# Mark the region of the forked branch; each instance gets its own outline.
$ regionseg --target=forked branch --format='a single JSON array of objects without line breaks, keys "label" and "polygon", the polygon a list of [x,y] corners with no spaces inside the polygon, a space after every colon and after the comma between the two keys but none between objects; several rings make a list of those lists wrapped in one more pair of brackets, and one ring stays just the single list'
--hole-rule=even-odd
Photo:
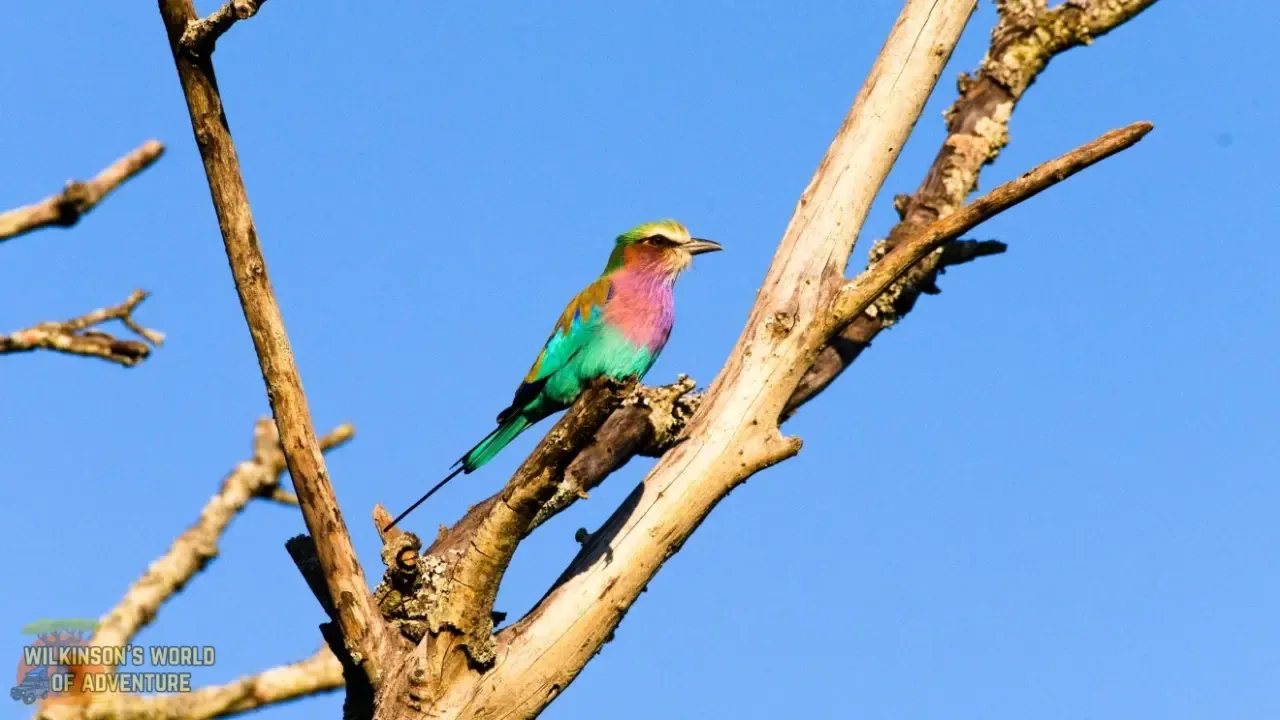
[{"label": "forked branch", "polygon": [[[1010,0],[997,3],[1001,18],[991,33],[991,46],[975,74],[962,74],[958,82],[960,97],[945,114],[949,133],[918,189],[911,195],[897,197],[895,204],[903,220],[872,247],[865,273],[906,237],[961,207],[977,186],[981,169],[995,160],[1008,140],[1009,119],[1016,105],[1055,56],[1106,34],[1153,4],[1157,0],[1069,0],[1048,11],[1043,0]],[[787,417],[823,390],[857,359],[881,332],[891,327],[912,310],[920,294],[937,294],[937,276],[958,258],[943,249],[916,264],[873,303],[846,326],[818,355],[786,407]]]},{"label": "forked branch", "polygon": [[206,56],[212,53],[218,39],[237,21],[254,17],[265,0],[229,0],[225,4],[205,18],[191,21],[181,35],[180,44],[186,51],[194,56]]},{"label": "forked branch", "polygon": [[832,309],[831,325],[832,331],[838,330],[873,304],[881,294],[919,262],[946,243],[957,238],[983,222],[1100,161],[1134,145],[1154,127],[1148,122],[1138,122],[1121,129],[1114,130],[1054,160],[1040,165],[1017,179],[1004,184],[958,211],[934,222],[902,241],[880,261],[844,286]]},{"label": "forked branch", "polygon": [[[503,707],[526,702],[531,709],[538,698],[572,680],[584,649],[599,647],[618,621],[664,560],[678,550],[716,503],[748,476],[798,451],[798,443],[780,437],[775,424],[786,397],[784,388],[773,390],[772,408],[765,401],[743,407],[727,399],[721,401],[726,417],[716,417],[717,390],[724,392],[734,376],[722,373],[692,422],[688,440],[667,453],[634,494],[597,533],[592,534],[559,583],[529,615],[499,634],[499,661],[481,686],[481,698]],[[875,271],[843,285],[815,316],[800,342],[817,349],[824,341],[822,332],[834,333],[847,318],[864,310],[886,288],[923,257],[982,221],[1138,141],[1151,127],[1146,123],[1112,132],[995,190],[984,198],[904,241],[879,263]],[[746,375],[747,359],[761,354],[796,363],[804,362],[804,344],[785,354],[780,350],[804,321],[782,320],[780,311],[764,319],[750,354],[735,353],[725,371]],[[772,389],[787,382],[780,368],[747,399],[768,398]],[[742,417],[749,427],[735,427],[731,433],[720,428]],[[763,299],[788,302],[789,294]],[[784,333],[775,329],[782,321],[791,325]]]},{"label": "forked branch", "polygon": [[[493,609],[499,586],[519,544],[560,487],[568,467],[593,438],[616,407],[629,395],[633,386],[617,387],[605,379],[588,388],[550,431],[498,495],[472,508],[461,522],[440,537],[427,552],[424,561],[406,564],[403,553],[411,550],[413,559],[421,545],[417,537],[393,529],[383,534],[386,575],[374,594],[383,615],[404,635],[415,641],[432,636],[428,666],[436,676],[427,682],[441,684],[445,674],[457,668],[489,666],[494,660]],[[383,529],[388,514],[380,505],[375,508],[375,520]]]},{"label": "forked branch", "polygon": [[425,637],[403,671],[391,673],[379,694],[378,716],[406,718],[424,711],[440,717],[471,716],[534,717],[573,680],[608,637],[642,589],[727,492],[755,472],[797,452],[800,442],[780,435],[776,421],[800,374],[825,339],[822,317],[838,293],[843,267],[872,201],[918,117],[975,4],[972,0],[910,0],[905,6],[841,128],[800,201],[770,267],[745,328],[726,365],[691,420],[685,440],[663,456],[642,485],[601,530],[591,536],[560,582],[529,616],[499,634],[496,664],[484,674],[434,674],[435,636]]},{"label": "forked branch", "polygon": [[[899,196],[895,203],[905,219],[891,230],[888,240],[874,245],[869,270],[897,244],[938,218],[955,211],[976,187],[981,167],[995,159],[1006,140],[1010,113],[1025,91],[1054,56],[1119,26],[1156,0],[1075,0],[1047,12],[1043,0],[1000,2],[1001,19],[992,33],[992,44],[977,74],[961,76],[961,97],[947,113],[949,134],[916,194]],[[636,455],[659,456],[671,447],[703,397],[683,381],[672,386],[641,388],[639,392],[657,401],[635,403],[619,409],[609,418],[596,441],[575,460],[553,502],[544,510],[536,524],[563,510]],[[953,241],[915,265],[820,351],[785,406],[784,421],[824,389],[860,356],[879,332],[892,326],[912,309],[919,294],[936,294],[936,277],[947,268],[1006,251],[1006,244],[998,241]],[[495,498],[473,507],[457,527],[466,527],[471,516]],[[1000,83],[995,77],[1007,78],[1008,87]]]},{"label": "forked branch", "polygon": [[[80,356],[95,357],[129,367],[138,365],[149,356],[152,346],[162,345],[164,338],[163,333],[139,325],[132,318],[133,310],[149,296],[144,290],[135,290],[125,301],[117,305],[98,309],[70,320],[45,322],[0,337],[0,355],[45,350]],[[94,328],[112,320],[118,320],[144,341],[120,339]]]},{"label": "forked branch", "polygon": [[[418,539],[397,530],[384,538],[388,572],[375,609],[317,450],[305,401],[256,237],[210,64],[197,53],[180,52],[195,16],[188,0],[160,0],[236,282],[311,537],[295,544],[298,558],[314,556],[313,588],[341,628],[339,654],[357,662],[378,694],[370,710],[383,717],[535,716],[577,675],[664,561],[677,550],[724,495],[756,472],[799,451],[799,440],[783,437],[777,425],[801,391],[801,377],[847,321],[870,317],[878,295],[931,292],[937,269],[1003,250],[1001,243],[975,241],[942,247],[974,224],[1089,163],[1060,165],[1025,182],[945,224],[930,224],[959,207],[937,208],[914,196],[899,206],[905,218],[927,210],[935,215],[877,248],[869,272],[849,284],[842,279],[846,261],[871,202],[912,126],[974,5],[973,0],[909,0],[835,141],[800,201],[734,352],[704,398],[674,386],[668,407],[637,409],[636,403],[614,410],[608,396],[576,406],[549,437],[501,494],[475,508],[420,559]],[[496,651],[487,646],[492,598],[510,552],[531,528],[557,512],[635,454],[665,452],[660,462],[604,527],[585,538],[582,552],[533,612],[498,635]],[[1102,17],[1078,0],[1050,12],[1035,0],[1001,2],[1002,24],[988,63],[1013,42],[1040,42],[1038,67]],[[389,631],[379,615],[427,581],[438,594],[426,611]],[[1040,22],[1079,19],[1062,44]],[[1007,77],[992,69],[990,82],[1012,96]],[[595,442],[580,450],[587,427],[597,428]],[[1108,8],[1151,4],[1110,0]],[[405,634],[420,642],[412,650],[401,642]],[[1146,130],[1130,127],[1129,145]]]}]

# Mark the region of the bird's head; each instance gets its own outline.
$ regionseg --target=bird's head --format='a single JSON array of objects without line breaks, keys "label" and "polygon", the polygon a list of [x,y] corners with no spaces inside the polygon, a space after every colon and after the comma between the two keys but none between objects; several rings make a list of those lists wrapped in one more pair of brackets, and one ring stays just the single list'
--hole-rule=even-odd
[{"label": "bird's head", "polygon": [[694,255],[723,250],[722,246],[714,241],[692,238],[685,226],[674,220],[662,220],[638,225],[618,236],[606,270],[611,271],[624,267],[648,268],[674,276],[690,266]]}]

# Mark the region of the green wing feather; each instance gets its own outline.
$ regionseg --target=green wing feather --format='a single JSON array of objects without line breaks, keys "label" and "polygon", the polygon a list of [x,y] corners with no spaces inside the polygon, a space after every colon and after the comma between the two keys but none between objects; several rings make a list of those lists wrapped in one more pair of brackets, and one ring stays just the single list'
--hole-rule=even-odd
[{"label": "green wing feather", "polygon": [[589,341],[602,319],[603,306],[610,296],[613,282],[606,275],[591,283],[570,302],[560,316],[542,350],[517,390],[511,405],[497,416],[499,424],[513,412],[536,410],[531,405],[539,400],[550,400],[541,397],[547,380],[564,368],[569,362]]},{"label": "green wing feather", "polygon": [[514,395],[511,405],[497,416],[499,426],[459,460],[465,472],[469,473],[488,462],[529,426],[546,416],[564,407],[572,399],[551,397],[545,392],[548,381],[557,373],[565,369],[576,354],[586,346],[602,318],[603,307],[610,295],[612,284],[608,277],[601,277],[589,285],[570,302],[559,318],[542,351]]}]

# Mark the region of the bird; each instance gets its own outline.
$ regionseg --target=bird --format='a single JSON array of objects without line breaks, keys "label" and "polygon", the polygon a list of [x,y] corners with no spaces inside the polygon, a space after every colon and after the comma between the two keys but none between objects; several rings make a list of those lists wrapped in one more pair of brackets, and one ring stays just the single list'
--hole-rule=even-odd
[{"label": "bird", "polygon": [[680,274],[691,266],[695,255],[724,250],[716,241],[691,237],[686,227],[678,221],[668,219],[641,224],[617,236],[603,273],[576,295],[562,312],[539,355],[517,389],[510,405],[496,416],[497,427],[454,463],[451,472],[383,529],[384,534],[456,476],[471,473],[486,464],[526,429],[556,412],[567,409],[592,382],[605,376],[616,381],[643,378],[665,347],[674,324],[674,285]]}]

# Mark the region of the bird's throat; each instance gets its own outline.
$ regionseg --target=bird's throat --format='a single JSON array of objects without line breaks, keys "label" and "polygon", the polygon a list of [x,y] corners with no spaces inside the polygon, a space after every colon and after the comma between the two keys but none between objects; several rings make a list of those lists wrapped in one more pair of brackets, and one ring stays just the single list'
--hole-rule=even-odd
[{"label": "bird's throat", "polygon": [[661,349],[666,342],[674,323],[674,298],[673,287],[677,273],[666,272],[654,267],[639,268],[625,267],[611,274],[612,292],[605,308],[605,322],[623,333],[628,341],[638,346],[644,346],[655,352]]}]

